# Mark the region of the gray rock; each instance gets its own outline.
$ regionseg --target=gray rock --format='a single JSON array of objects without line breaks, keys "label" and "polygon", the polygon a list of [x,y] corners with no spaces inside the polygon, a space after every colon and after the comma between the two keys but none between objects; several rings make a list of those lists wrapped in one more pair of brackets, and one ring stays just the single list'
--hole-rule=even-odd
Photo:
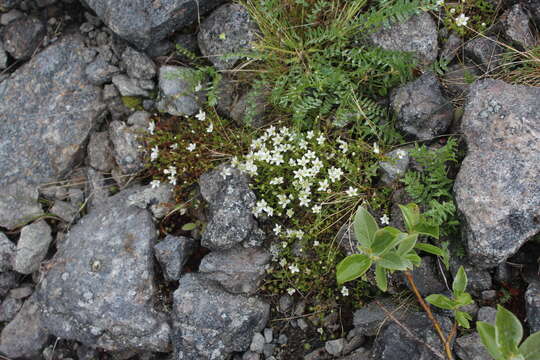
[{"label": "gray rock", "polygon": [[481,294],[481,299],[487,302],[491,302],[496,300],[497,298],[497,291],[495,290],[483,290]]},{"label": "gray rock", "polygon": [[42,260],[46,257],[49,246],[53,239],[52,240],[51,230],[48,224],[44,220],[40,220],[22,228],[20,238],[17,245],[17,251],[13,268],[16,271],[23,274],[30,274],[38,270]]},{"label": "gray rock", "polygon": [[8,294],[10,298],[17,299],[23,299],[28,297],[33,294],[33,290],[32,285],[27,284],[23,284],[21,287],[15,288],[11,290],[10,290],[9,294]]},{"label": "gray rock", "polygon": [[526,6],[526,8],[530,11],[532,19],[537,27],[540,27],[540,1],[536,0],[528,0],[524,2]]},{"label": "gray rock", "polygon": [[267,95],[255,90],[251,90],[242,95],[238,100],[233,103],[230,114],[229,116],[239,125],[257,128],[264,127],[267,123],[266,115],[267,115],[269,108],[269,103]]},{"label": "gray rock", "polygon": [[170,350],[169,336],[170,329],[163,315],[153,309],[155,294],[153,251],[152,246],[156,237],[156,230],[150,214],[147,210],[129,206],[127,198],[132,190],[128,189],[108,199],[93,209],[76,224],[70,230],[52,261],[55,265],[50,268],[37,291],[39,302],[42,308],[44,324],[49,331],[57,337],[76,340],[88,346],[100,347],[109,351],[139,350],[164,352]]},{"label": "gray rock", "polygon": [[193,90],[197,85],[195,82],[195,70],[186,67],[174,66],[162,66],[159,70],[159,87],[161,95],[157,107],[159,111],[166,112],[172,115],[183,116],[190,116],[195,114],[200,108],[201,96]]},{"label": "gray rock", "polygon": [[105,130],[101,132],[96,132],[91,135],[90,140],[87,147],[88,161],[89,165],[96,170],[107,173],[111,171],[114,165],[114,162],[111,145],[108,134]]},{"label": "gray rock", "polygon": [[250,351],[243,353],[241,360],[259,360],[261,359],[261,355],[258,353]]},{"label": "gray rock", "polygon": [[16,253],[16,245],[8,239],[4,233],[0,232],[0,272],[10,271],[13,267],[13,263]]},{"label": "gray rock", "polygon": [[120,75],[116,75],[112,77],[112,81],[119,91],[122,96],[140,96],[147,97],[149,96],[149,92],[141,87],[137,80],[131,78],[125,75],[121,74]]},{"label": "gray rock", "polygon": [[288,342],[288,338],[286,334],[283,333],[279,335],[278,340],[278,344],[282,345],[286,345]]},{"label": "gray rock", "polygon": [[19,282],[19,277],[17,273],[11,271],[8,271],[4,272],[0,272],[0,297],[3,297],[2,298],[7,295],[10,290],[17,287]]},{"label": "gray rock", "polygon": [[0,306],[0,322],[10,322],[15,317],[18,312],[22,307],[24,301],[20,299],[16,299],[9,297],[4,300]]},{"label": "gray rock", "polygon": [[254,333],[262,331],[267,323],[270,309],[269,305],[254,297],[248,297],[241,295],[233,295],[228,293],[211,281],[203,278],[200,274],[189,273],[184,275],[180,280],[180,286],[174,293],[173,334],[172,339],[175,350],[175,359],[194,360],[203,358],[220,359],[227,359],[230,353],[235,352],[246,351],[250,346]]},{"label": "gray rock", "polygon": [[540,231],[539,213],[540,205],[540,105],[539,101],[540,89],[535,87],[513,86],[497,80],[488,79],[476,82],[472,87],[463,117],[462,129],[468,146],[468,153],[462,164],[454,186],[457,205],[462,215],[470,262],[481,269],[495,266],[518,251],[521,245]]},{"label": "gray rock", "polygon": [[[183,49],[187,50],[195,55],[200,54],[200,51],[197,38],[197,33],[190,33],[186,34],[177,34],[174,38],[174,44],[175,44]],[[177,51],[175,58],[185,63],[189,63],[193,61],[193,58],[185,55]]]},{"label": "gray rock", "polygon": [[238,100],[238,96],[236,93],[236,84],[231,77],[224,74],[221,80],[218,85],[217,90],[217,95],[218,99],[216,107],[217,112],[222,116],[229,118],[231,118],[231,113],[233,106]]},{"label": "gray rock", "polygon": [[492,289],[492,279],[490,273],[486,270],[479,269],[474,267],[470,265],[471,261],[464,261],[456,257],[452,257],[450,261],[450,265],[452,274],[456,274],[460,266],[463,266],[468,278],[467,291],[473,295],[477,297],[481,296],[481,293],[486,290]]},{"label": "gray rock", "polygon": [[10,9],[18,5],[21,1],[22,0],[0,0],[0,8],[6,9]]},{"label": "gray rock", "polygon": [[246,8],[239,4],[234,3],[223,5],[216,10],[205,20],[201,24],[198,36],[199,47],[203,55],[207,57],[219,70],[232,69],[240,57],[230,55],[248,51],[252,49],[252,44],[257,38],[258,29],[256,24],[251,18]]},{"label": "gray rock", "polygon": [[303,359],[306,360],[325,360],[330,358],[328,354],[324,348],[318,348],[309,353],[305,355]]},{"label": "gray rock", "polygon": [[527,318],[527,323],[532,333],[540,331],[540,283],[537,282],[529,284],[525,295]]},{"label": "gray rock", "polygon": [[85,70],[85,74],[90,82],[95,85],[102,85],[106,83],[110,83],[114,77],[120,73],[120,69],[117,67],[110,64],[101,57],[99,55],[95,60],[88,64]]},{"label": "gray rock", "polygon": [[[414,313],[403,320],[403,324],[422,342],[420,343],[412,338],[399,326],[392,322],[377,337],[373,346],[372,355],[374,359],[387,360],[400,360],[405,358],[421,360],[431,360],[437,358],[429,348],[425,344],[437,350],[440,354],[444,353],[443,347],[439,339],[434,330],[431,322],[424,313]],[[451,321],[447,318],[436,316],[446,334],[450,332],[452,325]]]},{"label": "gray rock", "polygon": [[203,174],[200,178],[199,182],[201,194],[209,204],[209,221],[202,235],[201,245],[212,250],[227,250],[242,243],[246,246],[260,246],[264,236],[257,226],[256,222],[252,214],[252,209],[256,202],[255,194],[250,190],[247,177],[237,169],[227,165],[222,165],[210,172]]},{"label": "gray rock", "polygon": [[[388,317],[385,311],[375,302],[371,302],[366,306],[354,312],[353,323],[355,327],[355,332],[360,335],[373,336],[377,334],[385,324],[392,321]],[[380,302],[388,312],[392,313],[398,320],[402,320],[407,316],[407,312],[402,310],[396,311],[398,309],[398,305],[393,303],[390,299],[382,299]]]},{"label": "gray rock", "polygon": [[13,9],[9,11],[0,15],[0,24],[5,26],[9,24],[11,22],[24,16],[24,13],[16,9]]},{"label": "gray rock", "polygon": [[141,133],[138,128],[128,127],[126,124],[119,121],[112,121],[109,126],[109,137],[113,145],[113,155],[121,171],[125,174],[136,173],[144,168],[144,162],[143,162],[140,150],[140,146],[142,146],[140,139]]},{"label": "gray rock", "polygon": [[150,210],[155,218],[160,219],[167,215],[173,208],[175,203],[174,198],[174,187],[170,184],[163,183],[156,188],[152,188],[150,185],[142,187],[137,187],[132,190],[132,194],[128,196],[128,205]]},{"label": "gray rock", "polygon": [[477,332],[467,335],[457,338],[455,344],[454,348],[456,353],[460,359],[465,360],[491,360],[492,358],[489,354],[485,347],[482,343],[480,337]]},{"label": "gray rock", "polygon": [[[343,350],[343,354],[348,354],[352,352],[358,348],[365,343],[366,338],[362,335],[356,335],[356,331],[355,333],[354,328],[347,336],[347,340],[345,343]],[[355,334],[351,337],[348,336],[352,333]]]},{"label": "gray rock", "polygon": [[139,79],[144,79],[149,80],[153,78],[156,74],[156,67],[154,63],[147,55],[136,50],[128,46],[125,50],[122,55],[122,60],[126,68],[129,77]]},{"label": "gray rock", "polygon": [[262,354],[264,349],[265,342],[265,338],[264,337],[261,333],[257,332],[256,332],[253,336],[250,347],[250,350],[257,353]]},{"label": "gray rock", "polygon": [[266,359],[269,360],[276,360],[274,356],[272,356],[274,352],[275,348],[275,346],[274,344],[270,344],[266,343],[268,344],[264,344],[263,351],[263,353]]},{"label": "gray rock", "polygon": [[292,297],[288,295],[284,295],[279,298],[279,311],[283,313],[289,312],[291,310],[294,303]]},{"label": "gray rock", "polygon": [[[25,184],[21,182],[7,184],[0,193],[0,226],[10,229],[23,225],[34,218],[39,216],[44,213],[38,203],[38,191],[36,187]],[[2,164],[2,156],[0,153],[0,168]],[[0,143],[0,148],[3,146]],[[0,178],[0,183],[3,181]]]},{"label": "gray rock", "polygon": [[413,16],[404,22],[399,22],[370,34],[368,36],[371,43],[384,49],[409,52],[412,52],[421,64],[427,65],[433,62],[437,57],[438,48],[437,35],[437,25],[428,12],[422,12]]},{"label": "gray rock", "polygon": [[88,196],[87,197],[87,204],[89,208],[93,208],[104,202],[108,198],[109,194],[108,188],[103,174],[97,171],[90,167],[87,167],[85,177]]},{"label": "gray rock", "polygon": [[478,37],[467,42],[464,48],[465,55],[474,61],[486,71],[491,71],[501,64],[501,57],[504,51],[502,47],[497,44],[497,39],[493,37]]},{"label": "gray rock", "polygon": [[70,203],[66,201],[56,200],[53,206],[50,211],[53,214],[59,217],[68,223],[72,223],[77,217],[79,212],[79,209]]},{"label": "gray rock", "polygon": [[151,0],[140,0],[136,1],[130,0],[85,0],[86,3],[114,33],[141,49],[145,49],[151,44],[163,39],[177,30],[196,22],[200,16],[203,16],[220,4],[225,0],[162,0],[158,2]]},{"label": "gray rock", "polygon": [[465,64],[458,63],[450,66],[445,74],[444,74],[442,82],[452,96],[460,97],[465,96],[468,94],[471,84],[482,74],[479,70],[475,65]]},{"label": "gray rock", "polygon": [[460,37],[454,33],[451,33],[444,44],[441,53],[440,57],[446,60],[446,61],[451,62],[458,53],[462,46],[462,41],[461,37]]},{"label": "gray rock", "polygon": [[449,126],[453,118],[453,111],[451,103],[442,95],[438,79],[431,71],[412,82],[404,85],[393,91],[391,95],[391,107],[397,113],[398,119],[396,124],[399,129],[410,135],[422,140],[427,140],[444,133]]},{"label": "gray rock", "polygon": [[3,36],[4,48],[12,57],[18,60],[24,60],[30,58],[37,49],[46,33],[46,29],[42,22],[36,18],[32,17],[22,17],[9,23],[5,28],[3,32]]},{"label": "gray rock", "polygon": [[145,49],[146,54],[152,58],[153,58],[170,55],[169,54],[174,50],[174,46],[173,42],[167,39],[163,39],[149,45],[149,47]]},{"label": "gray rock", "polygon": [[[8,56],[4,48],[3,43],[0,39],[0,70],[7,68],[8,64]],[[0,82],[2,81],[1,79]]]},{"label": "gray rock", "polygon": [[245,293],[252,294],[256,292],[265,274],[270,261],[270,254],[267,250],[260,248],[235,248],[219,252],[212,252],[204,257],[199,266],[200,273],[208,273],[213,280],[218,281],[227,290],[232,293]]},{"label": "gray rock", "polygon": [[514,5],[503,14],[503,23],[505,27],[505,35],[512,41],[525,49],[533,47],[538,43],[535,34],[529,24],[529,17],[523,5],[519,3]]},{"label": "gray rock", "polygon": [[[10,228],[20,222],[20,220],[42,212],[35,202],[37,195],[36,190],[15,184],[20,181],[35,185],[57,181],[69,171],[75,163],[81,160],[85,145],[89,135],[105,112],[105,105],[101,99],[101,89],[87,82],[84,72],[85,64],[83,54],[86,49],[80,37],[68,36],[50,46],[14,72],[11,77],[0,84],[0,118],[7,120],[0,122],[0,174],[0,186],[3,190],[0,194],[0,225]],[[8,220],[4,219],[4,211],[17,209],[16,213],[8,214]],[[17,208],[20,204],[22,211]]]},{"label": "gray rock", "polygon": [[127,119],[127,123],[132,126],[136,126],[142,129],[147,129],[149,125],[149,123],[151,119],[151,114],[145,111],[136,111]]},{"label": "gray rock", "polygon": [[494,325],[495,323],[496,315],[497,311],[495,308],[486,306],[487,307],[481,307],[478,312],[477,319],[479,321],[481,321],[489,323]]},{"label": "gray rock", "polygon": [[371,354],[368,349],[363,348],[359,348],[352,353],[344,357],[339,358],[339,360],[368,360],[373,358],[371,358]]},{"label": "gray rock", "polygon": [[265,328],[263,333],[266,343],[271,343],[273,340],[273,332],[272,328]]},{"label": "gray rock", "polygon": [[344,338],[339,338],[341,339],[331,340],[326,342],[325,345],[325,350],[330,354],[334,356],[340,356],[344,348],[345,342]]},{"label": "gray rock", "polygon": [[409,149],[400,148],[390,152],[384,155],[388,158],[388,161],[380,162],[379,165],[382,171],[382,177],[381,179],[384,183],[389,184],[394,182],[398,180],[405,175],[409,165],[410,158],[409,153]]},{"label": "gray rock", "polygon": [[163,271],[163,274],[166,280],[171,281],[179,280],[182,274],[183,268],[190,256],[196,248],[196,244],[194,240],[186,237],[167,235],[165,238],[155,245],[154,244],[155,255],[158,260]]},{"label": "gray rock", "polygon": [[11,322],[3,328],[0,337],[0,353],[11,358],[29,358],[38,357],[49,338],[49,335],[42,322],[39,306],[34,297],[30,297],[24,304],[22,308]]},{"label": "gray rock", "polygon": [[[420,293],[424,297],[433,294],[441,293],[446,291],[446,287],[440,277],[440,272],[435,259],[429,256],[423,256],[421,266],[416,267],[411,271],[415,283]],[[410,284],[405,280],[406,284],[410,289]]]}]

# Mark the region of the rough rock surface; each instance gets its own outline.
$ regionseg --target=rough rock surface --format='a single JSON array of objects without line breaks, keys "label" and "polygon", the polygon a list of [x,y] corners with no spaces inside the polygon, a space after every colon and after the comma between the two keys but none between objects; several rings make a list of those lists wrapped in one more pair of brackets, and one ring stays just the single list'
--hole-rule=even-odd
[{"label": "rough rock surface", "polygon": [[260,128],[267,124],[266,117],[269,107],[269,103],[268,96],[265,94],[255,90],[251,90],[242,95],[238,100],[233,103],[229,116],[238,124],[242,126],[246,126],[256,128]]},{"label": "rough rock surface", "polygon": [[[373,336],[379,332],[382,326],[390,322],[391,322],[384,310],[390,312],[399,320],[404,319],[408,314],[404,311],[398,311],[398,305],[387,299],[383,299],[379,301],[380,305],[373,301],[366,306],[354,312],[354,316],[353,323],[355,327],[355,332],[360,335]],[[381,304],[384,308],[384,309],[380,306]]]},{"label": "rough rock surface", "polygon": [[266,272],[266,269],[270,261],[270,253],[262,248],[235,248],[221,252],[212,252],[204,257],[199,266],[200,273],[208,273],[211,278],[219,282],[226,289],[232,293],[255,293],[260,283]]},{"label": "rough rock surface", "polygon": [[162,0],[158,1],[152,0],[84,0],[111,30],[124,39],[142,49],[166,37],[177,30],[193,23],[201,16],[207,13],[217,6],[224,2],[224,0]]},{"label": "rough rock surface", "polygon": [[136,127],[128,127],[126,124],[119,121],[114,121],[110,123],[109,132],[109,137],[113,145],[113,155],[122,173],[126,174],[135,173],[143,169],[144,165],[139,147],[141,144],[139,140],[141,134]]},{"label": "rough rock surface", "polygon": [[148,351],[168,351],[170,329],[162,314],[153,311],[153,298],[155,293],[152,245],[156,236],[156,230],[150,214],[147,210],[128,205],[127,197],[130,193],[130,188],[108,199],[93,209],[76,224],[70,230],[52,261],[52,266],[41,283],[37,292],[39,302],[43,310],[43,322],[53,335],[66,339],[73,339],[89,346],[101,347],[110,351],[137,349]]},{"label": "rough rock surface", "polygon": [[7,271],[12,270],[14,260],[16,252],[16,245],[7,238],[7,236],[0,232],[0,272],[4,272]]},{"label": "rough rock surface", "polygon": [[166,280],[171,281],[175,281],[180,279],[182,272],[184,266],[195,249],[196,244],[194,240],[186,237],[167,235],[166,237],[154,246],[155,255],[159,262],[163,271],[163,274]]},{"label": "rough rock surface", "polygon": [[496,68],[500,63],[502,54],[504,51],[502,47],[497,43],[497,39],[493,37],[478,37],[471,40],[466,43],[464,48],[465,54],[479,65],[481,65],[485,70],[490,71]]},{"label": "rough rock surface", "polygon": [[444,76],[442,81],[449,92],[454,96],[464,96],[468,94],[471,84],[482,74],[479,70],[475,65],[458,63],[450,66]]},{"label": "rough rock surface", "polygon": [[15,257],[15,261],[13,269],[18,272],[24,274],[30,274],[39,269],[41,261],[45,258],[50,244],[52,241],[51,229],[47,223],[43,220],[40,220],[22,228],[20,238],[17,245],[17,252]]},{"label": "rough rock surface", "polygon": [[251,43],[257,39],[257,33],[258,29],[256,24],[251,18],[246,8],[239,4],[232,3],[221,6],[216,10],[201,24],[200,31],[198,35],[198,41],[201,52],[220,70],[232,69],[239,58],[238,56],[226,56],[236,53],[248,51],[252,47]]},{"label": "rough rock surface", "polygon": [[382,181],[387,184],[394,182],[404,176],[409,166],[410,158],[408,149],[400,148],[389,152],[384,156],[388,157],[388,161],[381,162],[380,165],[382,173]]},{"label": "rough rock surface", "polygon": [[197,84],[194,84],[194,70],[186,67],[174,66],[162,66],[159,71],[159,87],[161,95],[157,106],[158,110],[174,115],[182,116],[185,115],[189,116],[195,114],[200,108],[199,102],[202,100],[199,94],[195,93],[194,89]]},{"label": "rough rock surface", "polygon": [[[5,185],[0,192],[0,225],[9,229],[14,228],[23,224],[42,214],[43,212],[37,201],[38,199],[38,191],[36,187],[30,186],[21,182],[14,182]],[[2,155],[0,152],[0,167],[2,167]],[[2,178],[0,178],[0,184],[2,184]],[[3,146],[0,142],[0,148]]]},{"label": "rough rock surface", "polygon": [[[6,209],[17,208],[17,204],[23,205],[25,211],[8,214],[9,220],[1,219],[2,226],[11,227],[30,215],[34,215],[41,212],[31,200],[35,191],[22,185],[14,185],[19,180],[35,185],[56,180],[65,174],[79,160],[89,135],[106,108],[101,99],[101,90],[88,82],[84,74],[84,54],[87,49],[79,37],[69,36],[53,44],[21,67],[9,78],[0,84],[0,174],[0,187],[14,186],[16,189],[5,191],[0,195],[0,214]],[[29,194],[19,200],[17,193]]]},{"label": "rough rock surface", "polygon": [[7,53],[4,48],[3,43],[0,39],[0,70],[5,69],[8,65],[8,57]]},{"label": "rough rock surface", "polygon": [[477,332],[467,335],[457,338],[454,348],[456,353],[460,359],[465,360],[491,360],[492,358],[489,354],[485,347],[482,343],[480,337]]},{"label": "rough rock surface", "polygon": [[159,219],[165,216],[174,206],[174,187],[170,184],[160,184],[158,188],[153,188],[149,185],[141,187],[136,187],[132,188],[131,193],[127,198],[128,205],[150,210],[154,217]]},{"label": "rough rock surface", "polygon": [[421,14],[413,16],[405,22],[397,23],[369,35],[370,42],[387,50],[392,50],[410,52],[414,53],[421,64],[427,65],[433,62],[437,57],[438,50],[437,33],[437,25],[428,12],[422,12]]},{"label": "rough rock surface", "polygon": [[90,166],[99,171],[106,172],[110,172],[114,166],[114,162],[112,153],[112,149],[108,134],[106,131],[92,133],[87,149],[88,158],[88,162]]},{"label": "rough rock surface", "polygon": [[[424,343],[435,349],[442,354],[444,353],[440,340],[432,327],[431,322],[424,313],[414,313],[403,320],[403,324],[423,343],[420,343],[410,337],[403,329],[393,322],[388,325],[377,337],[373,346],[372,355],[374,359],[385,360],[399,360],[404,359],[431,360],[437,358],[433,353]],[[437,317],[446,334],[451,330],[452,322],[447,318]]]},{"label": "rough rock surface", "polygon": [[148,97],[150,93],[142,87],[138,81],[127,76],[123,74],[119,74],[121,75],[116,75],[112,77],[112,83],[115,85],[122,96],[137,96]]},{"label": "rough rock surface", "polygon": [[128,46],[122,55],[122,60],[125,65],[128,74],[131,78],[144,79],[152,79],[156,74],[156,70],[155,65],[151,59],[147,55],[136,50]]},{"label": "rough rock surface", "polygon": [[15,317],[2,331],[0,337],[0,352],[5,355],[11,358],[31,358],[39,356],[49,337],[48,333],[44,327],[41,319],[39,307],[34,297],[30,297],[24,304],[22,308]]},{"label": "rough rock surface", "polygon": [[257,246],[262,242],[264,235],[257,225],[252,213],[252,209],[256,201],[255,194],[249,189],[247,177],[238,170],[228,165],[223,165],[210,172],[203,174],[199,181],[201,195],[209,204],[209,220],[201,239],[201,245],[212,250],[227,250],[244,242],[244,246]]},{"label": "rough rock surface", "polygon": [[180,278],[180,286],[174,293],[173,333],[172,337],[176,360],[212,359],[216,360],[227,359],[230,353],[248,350],[254,334],[263,330],[268,320],[269,312],[269,305],[256,298],[229,294],[218,285],[198,274],[189,273]]},{"label": "rough rock surface", "polygon": [[14,58],[18,60],[24,60],[30,58],[39,46],[46,32],[46,29],[42,22],[36,18],[32,17],[22,17],[9,23],[3,31],[3,40],[5,50]]},{"label": "rough rock surface", "polygon": [[[420,293],[425,297],[432,294],[441,293],[445,291],[446,287],[440,277],[440,271],[437,266],[436,260],[429,256],[423,256],[421,266],[415,267],[412,273],[414,281]],[[408,287],[410,287],[409,283],[405,281]]]},{"label": "rough rock surface", "polygon": [[439,82],[436,76],[431,72],[427,72],[419,78],[412,82],[404,85],[393,91],[391,95],[391,106],[398,116],[397,127],[401,130],[410,135],[422,140],[430,139],[445,132],[449,126],[453,118],[453,112],[451,103],[442,95]]},{"label": "rough rock surface", "polygon": [[112,78],[120,73],[120,69],[117,67],[108,63],[108,62],[101,57],[98,56],[95,60],[88,64],[85,70],[85,73],[89,81],[93,84],[98,85],[102,85],[111,82]]},{"label": "rough rock surface", "polygon": [[524,7],[519,3],[514,5],[503,14],[504,17],[505,33],[508,38],[522,47],[526,49],[534,46],[537,42],[535,35],[532,31],[529,22],[529,17]]},{"label": "rough rock surface", "polygon": [[540,231],[540,139],[540,89],[535,87],[513,86],[497,80],[487,79],[477,82],[472,86],[463,117],[462,129],[468,145],[468,153],[462,164],[454,186],[458,208],[462,215],[470,260],[478,267],[493,267],[515,253],[530,238]]},{"label": "rough rock surface", "polygon": [[536,282],[530,284],[527,289],[525,296],[527,316],[527,323],[530,329],[531,329],[531,333],[535,332],[540,331],[540,282]]}]

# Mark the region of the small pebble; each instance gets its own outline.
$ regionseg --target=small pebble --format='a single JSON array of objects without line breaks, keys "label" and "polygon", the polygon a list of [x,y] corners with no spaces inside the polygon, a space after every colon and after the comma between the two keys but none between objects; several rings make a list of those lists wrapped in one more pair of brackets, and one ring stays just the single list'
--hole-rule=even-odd
[{"label": "small pebble", "polygon": [[271,343],[273,339],[273,330],[270,328],[265,328],[264,331],[264,336],[266,343]]}]

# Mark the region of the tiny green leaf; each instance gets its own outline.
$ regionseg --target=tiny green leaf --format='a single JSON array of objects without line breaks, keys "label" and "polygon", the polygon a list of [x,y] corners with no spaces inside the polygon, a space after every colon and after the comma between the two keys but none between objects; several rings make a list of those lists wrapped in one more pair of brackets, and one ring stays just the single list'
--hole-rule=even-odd
[{"label": "tiny green leaf", "polygon": [[498,304],[497,308],[495,334],[495,339],[503,354],[509,356],[517,353],[518,346],[521,341],[523,334],[523,329],[521,324],[514,314]]},{"label": "tiny green leaf", "polygon": [[344,259],[337,265],[336,272],[336,276],[338,284],[340,285],[344,283],[355,279],[365,274],[370,267],[372,263],[371,259],[367,256],[363,254],[355,254],[349,256]]},{"label": "tiny green leaf", "polygon": [[375,220],[371,214],[367,210],[362,207],[359,207],[355,215],[353,224],[354,232],[356,236],[358,241],[366,248],[370,248],[374,237],[375,233],[379,228]]},{"label": "tiny green leaf", "polygon": [[460,266],[454,278],[454,279],[452,287],[454,293],[457,294],[462,293],[466,290],[468,279],[467,281],[467,276],[463,266]]},{"label": "tiny green leaf", "polygon": [[470,304],[474,302],[473,301],[471,295],[468,293],[460,293],[456,297],[454,293],[456,304],[457,302],[459,306],[465,306]]},{"label": "tiny green leaf", "polygon": [[467,329],[471,328],[470,327],[470,320],[472,320],[472,316],[469,314],[465,312],[461,311],[456,311],[455,314],[456,321],[457,321],[459,325]]},{"label": "tiny green leaf", "polygon": [[190,231],[194,230],[197,226],[197,224],[195,223],[187,223],[183,225],[181,229],[184,231]]},{"label": "tiny green leaf", "polygon": [[425,300],[429,303],[440,308],[450,310],[454,309],[456,305],[456,303],[452,300],[445,296],[440,294],[433,294],[428,296]]},{"label": "tiny green leaf", "polygon": [[406,205],[399,205],[401,211],[403,215],[404,220],[406,227],[409,232],[412,232],[412,230],[420,221],[420,211],[418,205],[417,205],[413,203],[410,203]]},{"label": "tiny green leaf", "polygon": [[384,255],[377,262],[377,264],[387,269],[392,270],[406,270],[412,267],[412,262],[405,257],[399,255],[396,253],[392,252]]},{"label": "tiny green leaf", "polygon": [[433,245],[425,243],[417,243],[414,247],[422,251],[438,256],[443,257],[446,255],[445,250]]},{"label": "tiny green leaf", "polygon": [[387,290],[387,276],[386,271],[382,266],[378,265],[376,265],[375,276],[376,283],[378,287],[381,291],[386,292]]},{"label": "tiny green leaf", "polygon": [[539,331],[529,336],[529,337],[523,342],[519,348],[520,354],[527,360],[540,360],[540,331]]},{"label": "tiny green leaf", "polygon": [[492,357],[497,360],[504,360],[503,356],[498,347],[495,337],[495,333],[496,331],[494,326],[490,324],[485,322],[477,321],[476,323],[478,332],[480,336],[482,342]]},{"label": "tiny green leaf", "polygon": [[375,233],[371,249],[373,250],[373,254],[381,256],[388,252],[390,250],[394,248],[401,239],[400,235],[395,235],[389,232],[385,229],[378,229]]},{"label": "tiny green leaf", "polygon": [[400,243],[397,250],[397,254],[404,255],[410,252],[414,247],[416,243],[418,238],[418,234],[410,234],[403,238]]},{"label": "tiny green leaf", "polygon": [[406,255],[406,258],[410,261],[416,266],[420,266],[422,260],[416,253],[412,252],[411,252]]}]

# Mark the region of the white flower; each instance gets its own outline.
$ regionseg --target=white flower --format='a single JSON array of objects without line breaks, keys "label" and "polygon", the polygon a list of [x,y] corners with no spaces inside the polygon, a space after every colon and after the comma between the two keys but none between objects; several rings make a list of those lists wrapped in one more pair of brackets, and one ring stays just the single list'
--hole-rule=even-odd
[{"label": "white flower", "polygon": [[482,22],[484,23],[481,23],[482,28],[483,27],[486,27],[486,23]]},{"label": "white flower", "polygon": [[305,150],[307,147],[308,143],[303,139],[299,141],[298,146],[300,149]]},{"label": "white flower", "polygon": [[454,14],[456,10],[455,8],[451,8],[450,11],[450,13]]},{"label": "white flower", "polygon": [[319,214],[321,211],[321,205],[316,205],[312,207],[312,210],[314,214]]},{"label": "white flower", "polygon": [[406,151],[402,149],[399,149],[396,151],[396,155],[398,159],[403,159],[407,154],[407,152]]},{"label": "white flower", "polygon": [[319,327],[318,329],[317,327],[317,332],[322,335],[324,332],[323,328]]},{"label": "white flower", "polygon": [[306,138],[308,139],[312,139],[314,135],[314,132],[312,131],[308,131],[306,134]]},{"label": "white flower", "polygon": [[221,174],[223,178],[224,179],[225,179],[232,174],[231,168],[226,166],[222,169]]},{"label": "white flower", "polygon": [[159,150],[157,145],[152,148],[150,156],[151,161],[155,161],[158,158],[159,154]]},{"label": "white flower", "polygon": [[273,178],[269,183],[271,185],[279,185],[283,183],[283,177],[275,177],[277,178]]},{"label": "white flower", "polygon": [[344,141],[340,139],[338,139],[337,142],[339,143],[339,147],[342,153],[346,154],[348,151],[348,144]]},{"label": "white flower", "polygon": [[212,133],[214,128],[213,124],[211,121],[206,130],[207,133]]},{"label": "white flower", "polygon": [[277,235],[279,235],[281,232],[281,227],[282,229],[281,225],[277,224],[276,224],[273,230],[273,232]]},{"label": "white flower", "polygon": [[199,82],[196,86],[194,90],[196,91],[194,92],[198,92],[202,90],[202,84]]},{"label": "white flower", "polygon": [[170,175],[175,176],[177,174],[177,170],[176,167],[173,166],[169,166],[167,169],[163,170],[163,173],[166,175]]},{"label": "white flower", "polygon": [[460,14],[456,19],[456,25],[459,26],[457,27],[466,26],[469,19],[470,18],[464,15],[465,14]]},{"label": "white flower", "polygon": [[289,244],[285,241],[282,241],[281,244],[283,248],[286,248],[288,245]]},{"label": "white flower", "polygon": [[325,142],[325,138],[323,134],[320,134],[318,138],[316,139],[318,144],[321,145]]},{"label": "white flower", "polygon": [[315,240],[313,244],[315,246],[319,246],[320,244],[321,243],[317,240]]},{"label": "white flower", "polygon": [[351,187],[350,187],[346,190],[346,194],[351,197],[359,195],[358,194],[358,189]]},{"label": "white flower", "polygon": [[294,211],[292,209],[288,209],[286,213],[286,214],[289,218],[293,216],[294,215]]},{"label": "white flower", "polygon": [[348,296],[349,295],[349,291],[347,287],[343,286],[341,290],[341,294],[344,296]]},{"label": "white flower", "polygon": [[279,263],[283,268],[287,263],[287,260],[284,258],[282,258]]},{"label": "white flower", "polygon": [[388,225],[389,223],[389,218],[387,214],[384,214],[380,219],[381,224],[384,225]]},{"label": "white flower", "polygon": [[200,109],[198,114],[194,116],[200,121],[204,121],[206,118],[206,113],[201,109]]},{"label": "white flower", "polygon": [[380,153],[380,149],[379,145],[375,142],[374,144],[373,142],[373,151],[375,154],[379,154]]},{"label": "white flower", "polygon": [[294,265],[289,265],[289,267],[288,267],[292,274],[299,272],[299,267],[298,269],[297,265],[293,264]]},{"label": "white flower", "polygon": [[330,181],[333,182],[338,181],[344,173],[343,172],[340,168],[331,167],[328,171],[328,174],[330,178]]},{"label": "white flower", "polygon": [[194,143],[190,143],[186,148],[187,150],[191,152],[195,150],[196,146],[196,144]]},{"label": "white flower", "polygon": [[170,145],[170,149],[173,150],[177,150],[178,148],[178,143],[173,143],[175,144]]},{"label": "white flower", "polygon": [[296,291],[294,288],[288,288],[287,291],[288,294],[292,296]]},{"label": "white flower", "polygon": [[155,123],[152,119],[149,123],[148,130],[148,132],[152,135],[154,134],[155,128]]},{"label": "white flower", "polygon": [[436,5],[439,6],[443,6],[444,4],[444,0],[437,0]]},{"label": "white flower", "polygon": [[328,180],[325,179],[325,180],[319,182],[319,186],[317,190],[319,191],[323,191],[323,192],[327,190],[329,185]]},{"label": "white flower", "polygon": [[160,186],[160,180],[152,180],[150,184],[151,184],[151,187],[152,189],[157,188]]},{"label": "white flower", "polygon": [[277,196],[278,200],[278,205],[284,208],[290,203],[290,199],[288,199],[287,195],[281,194],[280,194]]}]

